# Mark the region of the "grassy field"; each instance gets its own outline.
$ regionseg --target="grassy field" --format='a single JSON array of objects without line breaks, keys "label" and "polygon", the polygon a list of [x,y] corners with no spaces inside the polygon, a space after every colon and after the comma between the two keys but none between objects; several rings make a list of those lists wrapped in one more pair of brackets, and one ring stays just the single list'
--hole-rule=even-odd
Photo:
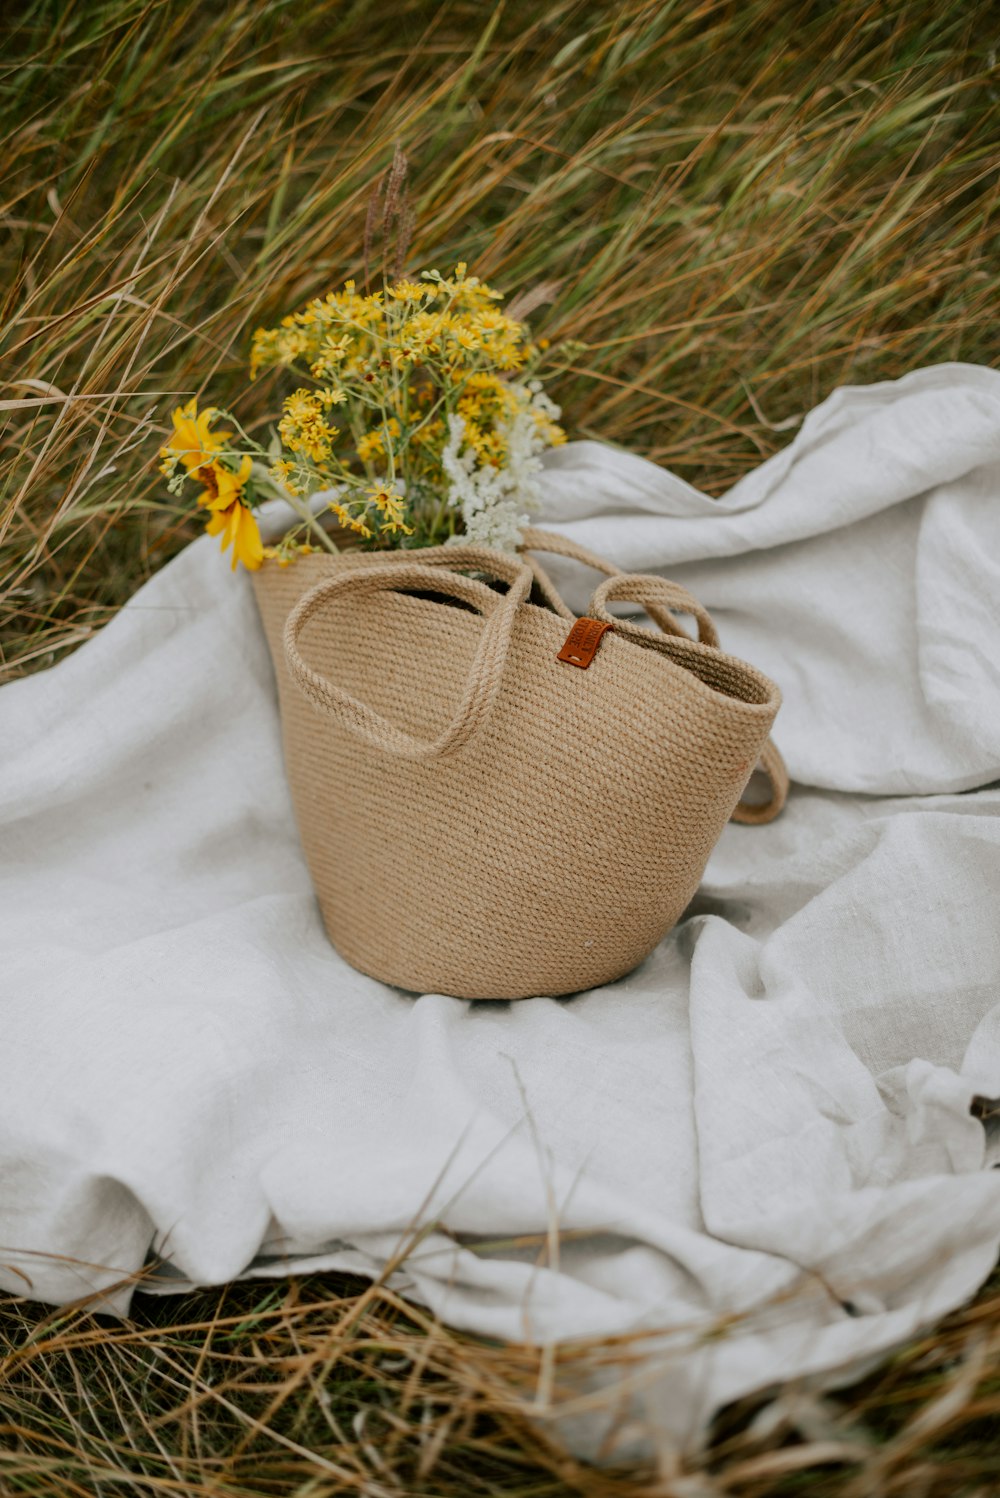
[{"label": "grassy field", "polygon": [[[569,433],[624,443],[716,494],[785,443],[804,413],[838,384],[886,379],[942,359],[997,359],[1000,25],[994,6],[950,0],[808,3],[790,0],[449,3],[296,0],[38,0],[6,6],[3,16],[0,401],[0,678],[46,668],[83,642],[194,533],[154,470],[169,408],[193,392],[234,408],[251,431],[266,432],[282,392],[271,376],[245,389],[251,330],[361,271],[366,205],[398,142],[409,156],[416,229],[409,261],[447,269],[460,257],[505,291],[533,293],[535,331],[583,345],[555,388]],[[1000,1397],[1000,1301],[995,1290],[847,1395],[822,1402],[785,1394],[761,1410],[731,1412],[698,1473],[595,1474],[560,1453],[537,1424],[537,1362],[530,1352],[488,1346],[431,1325],[381,1287],[316,1277],[156,1301],[141,1296],[127,1325],[8,1300],[0,1306],[0,1493],[229,1495],[621,1493],[989,1494],[1000,1488],[995,1423]],[[556,1391],[571,1387],[593,1359],[628,1358],[628,1349],[570,1349],[557,1362]]]}]

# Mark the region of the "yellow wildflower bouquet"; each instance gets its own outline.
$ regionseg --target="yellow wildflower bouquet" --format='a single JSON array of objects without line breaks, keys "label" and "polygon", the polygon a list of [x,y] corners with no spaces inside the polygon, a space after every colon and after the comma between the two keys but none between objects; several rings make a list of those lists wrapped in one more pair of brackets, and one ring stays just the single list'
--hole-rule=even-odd
[{"label": "yellow wildflower bouquet", "polygon": [[[521,527],[538,504],[539,453],[565,440],[558,407],[546,396],[537,373],[546,345],[532,342],[526,324],[497,307],[503,296],[459,265],[448,279],[434,269],[363,294],[352,281],[253,336],[250,377],[272,367],[288,370],[299,383],[286,398],[269,448],[256,443],[229,412],[188,403],[173,412],[173,432],[161,452],[161,469],[173,494],[191,492],[206,515],[208,531],[233,548],[233,562],[255,570],[268,555],[283,563],[318,546],[337,552],[329,517],[365,549],[426,546],[459,538],[509,552],[516,548]],[[264,499],[287,500],[298,517],[276,546],[264,548],[255,513]]]}]

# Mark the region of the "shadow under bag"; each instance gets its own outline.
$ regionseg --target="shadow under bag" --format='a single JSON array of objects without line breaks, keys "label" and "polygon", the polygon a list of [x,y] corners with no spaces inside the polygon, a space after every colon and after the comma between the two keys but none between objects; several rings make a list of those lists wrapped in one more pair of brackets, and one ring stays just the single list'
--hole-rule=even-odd
[{"label": "shadow under bag", "polygon": [[[614,981],[643,960],[682,915],[728,820],[768,822],[784,804],[788,774],[768,736],[781,700],[777,686],[754,667],[722,651],[710,616],[684,589],[660,577],[628,574],[561,537],[529,529],[518,556],[460,544],[407,551],[305,555],[284,569],[271,559],[254,575],[254,587],[277,675],[286,766],[302,841],[328,933],[339,952],[359,970],[403,989],[481,999],[509,999],[568,993]],[[536,550],[571,556],[606,574],[581,621],[571,612],[534,556]],[[771,781],[771,800],[756,807],[739,801],[757,762]],[[659,628],[647,628],[611,613],[613,603],[640,605]],[[697,640],[682,631],[673,614],[690,614],[697,622]]]}]

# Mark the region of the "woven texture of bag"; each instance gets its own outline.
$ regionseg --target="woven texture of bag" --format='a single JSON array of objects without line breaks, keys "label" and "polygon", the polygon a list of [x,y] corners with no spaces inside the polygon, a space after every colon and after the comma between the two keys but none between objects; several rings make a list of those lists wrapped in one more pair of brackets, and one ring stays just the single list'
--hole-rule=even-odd
[{"label": "woven texture of bag", "polygon": [[[780,808],[788,780],[768,735],[781,698],[773,681],[720,649],[709,615],[683,590],[661,578],[628,575],[557,537],[530,530],[517,558],[461,545],[391,553],[311,554],[284,568],[268,560],[253,578],[278,681],[286,765],[301,837],[328,933],[340,953],[361,971],[408,990],[491,1000],[562,994],[607,983],[631,970],[655,947],[688,905],[726,820],[768,821]],[[540,549],[576,556],[608,574],[591,601],[588,618],[611,624],[585,670],[559,657],[574,619],[532,553]],[[759,757],[775,791],[762,809],[737,804]],[[612,602],[640,604],[660,628],[649,629],[611,614]],[[675,612],[697,619],[698,641],[681,632]]]}]

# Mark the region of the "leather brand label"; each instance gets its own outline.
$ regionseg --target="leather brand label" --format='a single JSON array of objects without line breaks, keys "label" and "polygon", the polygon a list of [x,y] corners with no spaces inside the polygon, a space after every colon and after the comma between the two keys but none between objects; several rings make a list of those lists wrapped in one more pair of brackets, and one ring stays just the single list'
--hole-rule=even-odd
[{"label": "leather brand label", "polygon": [[562,648],[557,655],[557,660],[585,669],[590,665],[605,633],[613,628],[613,624],[582,616],[574,624]]}]

